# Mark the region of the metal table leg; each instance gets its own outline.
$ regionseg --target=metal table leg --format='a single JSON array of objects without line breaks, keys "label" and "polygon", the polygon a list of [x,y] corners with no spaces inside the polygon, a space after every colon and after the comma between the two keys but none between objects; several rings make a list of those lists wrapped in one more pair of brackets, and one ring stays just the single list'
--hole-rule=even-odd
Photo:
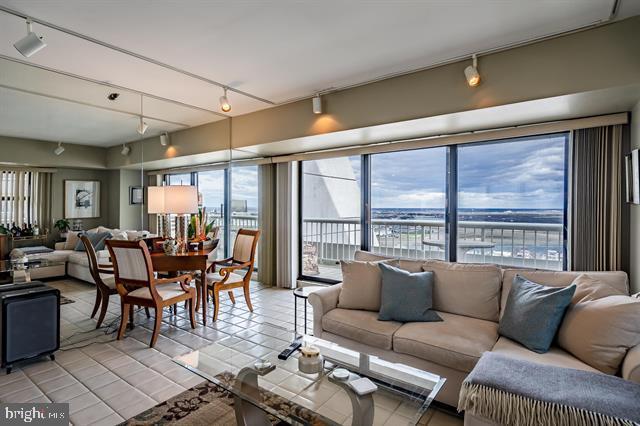
[{"label": "metal table leg", "polygon": [[304,302],[304,330],[305,336],[307,333],[307,299],[305,299]]},{"label": "metal table leg", "polygon": [[[268,418],[267,413],[249,401],[246,400],[249,399],[259,403],[261,400],[260,390],[258,386],[258,375],[263,376],[276,369],[275,364],[262,370],[260,370],[250,367],[244,367],[238,374],[234,386],[238,393],[234,396],[234,407],[236,418],[237,426],[272,426]],[[246,396],[246,398],[241,398],[238,394]]]},{"label": "metal table leg", "polygon": [[348,384],[349,381],[359,378],[360,377],[352,373],[349,379],[345,381],[335,379],[331,376],[329,376],[329,381],[339,386],[345,390],[350,399],[352,406],[352,426],[372,426],[374,418],[374,408],[373,393],[361,396],[356,393]]},{"label": "metal table leg", "polygon": [[297,296],[296,297],[294,293],[294,335],[298,336],[297,335]]}]

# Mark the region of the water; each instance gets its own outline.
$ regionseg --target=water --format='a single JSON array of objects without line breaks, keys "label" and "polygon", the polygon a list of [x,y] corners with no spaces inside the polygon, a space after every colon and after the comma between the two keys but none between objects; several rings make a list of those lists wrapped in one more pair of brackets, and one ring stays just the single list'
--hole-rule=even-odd
[{"label": "water", "polygon": [[[465,221],[496,222],[519,223],[535,223],[562,224],[564,221],[564,211],[560,209],[516,209],[480,208],[458,208],[458,221]],[[440,220],[444,221],[445,213],[445,209],[413,208],[372,208],[372,219],[422,220]]]}]

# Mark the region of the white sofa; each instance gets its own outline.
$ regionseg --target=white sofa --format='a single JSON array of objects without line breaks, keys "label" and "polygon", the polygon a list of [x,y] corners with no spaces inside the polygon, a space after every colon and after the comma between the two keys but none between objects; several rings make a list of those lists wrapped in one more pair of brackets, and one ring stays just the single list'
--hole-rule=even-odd
[{"label": "white sofa", "polygon": [[[486,350],[534,362],[594,372],[598,371],[557,346],[553,346],[548,353],[538,354],[511,340],[498,334],[498,320],[504,309],[513,277],[517,273],[528,279],[554,286],[568,286],[580,273],[531,270],[501,269],[493,265],[456,264],[455,270],[440,275],[443,287],[436,281],[434,292],[434,307],[444,322],[404,323],[378,320],[378,312],[344,309],[337,307],[342,284],[336,284],[309,295],[309,303],[313,306],[314,320],[314,335],[343,345],[359,351],[369,353],[391,361],[399,362],[446,377],[447,381],[435,400],[455,407],[458,402],[458,396],[463,381]],[[625,358],[619,375],[625,379],[640,383],[640,344],[629,350]],[[622,294],[629,294],[628,280],[625,272],[589,272],[590,275],[610,285]],[[420,272],[425,261],[399,259],[399,267],[412,272]],[[359,251],[355,255],[356,260],[370,261],[390,258]],[[490,268],[496,269],[492,274],[484,273]]]},{"label": "white sofa", "polygon": [[[54,251],[49,253],[33,255],[28,257],[42,259],[46,259],[65,262],[65,266],[56,266],[36,269],[31,272],[31,279],[49,278],[67,275],[89,283],[95,284],[89,269],[88,257],[85,251],[77,251],[67,248],[65,249],[66,242],[59,242],[55,244]],[[131,242],[143,237],[155,236],[147,231],[141,231],[129,230],[123,231],[116,229],[110,229],[101,226],[87,231],[88,232],[111,232],[120,239],[128,238]],[[103,264],[110,263],[108,250],[104,249],[96,252],[98,263]]]}]

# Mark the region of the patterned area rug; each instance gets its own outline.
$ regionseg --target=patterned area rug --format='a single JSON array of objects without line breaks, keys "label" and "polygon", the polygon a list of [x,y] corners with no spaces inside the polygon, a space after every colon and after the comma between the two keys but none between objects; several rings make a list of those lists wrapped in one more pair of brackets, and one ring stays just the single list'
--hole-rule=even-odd
[{"label": "patterned area rug", "polygon": [[[206,380],[205,382],[190,389],[130,419],[122,424],[131,426],[152,425],[165,425],[172,424],[188,426],[204,425],[221,426],[236,425],[233,395],[221,387]],[[335,423],[308,409],[293,403],[275,394],[265,390],[261,390],[263,400],[267,405],[286,416],[297,418],[302,424],[317,425],[329,425]],[[236,378],[230,373],[223,373],[215,377],[228,385]],[[272,425],[283,425],[288,424],[269,414],[269,419]]]},{"label": "patterned area rug", "polygon": [[75,303],[75,301],[66,297],[61,295],[59,304],[62,305],[73,303]]}]

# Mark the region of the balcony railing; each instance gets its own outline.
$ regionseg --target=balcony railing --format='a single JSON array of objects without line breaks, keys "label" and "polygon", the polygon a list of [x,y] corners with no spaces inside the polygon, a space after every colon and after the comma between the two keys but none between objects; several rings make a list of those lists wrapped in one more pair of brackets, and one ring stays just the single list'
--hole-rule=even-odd
[{"label": "balcony railing", "polygon": [[[563,266],[563,224],[493,222],[477,221],[460,221],[458,229],[458,241],[465,241],[465,247],[458,250],[458,259],[465,262],[484,263],[493,263],[508,266],[531,267],[555,270],[561,270]],[[445,229],[443,221],[430,220],[372,219],[371,251],[389,256],[417,259],[444,259],[444,251]],[[304,218],[302,232],[303,265],[304,273],[310,275],[319,274],[319,268],[323,266],[335,266],[339,260],[351,260],[356,250],[360,248],[360,220],[355,218],[337,219]],[[255,215],[235,214],[231,217],[232,239],[239,228],[258,228],[258,219]],[[216,224],[222,225],[221,216],[209,213],[210,220],[216,219]],[[475,248],[473,242],[481,243]]]},{"label": "balcony railing", "polygon": [[[561,270],[563,266],[563,224],[551,224],[466,221],[460,221],[458,229],[458,259],[465,262],[494,263],[502,265],[532,267],[556,270]],[[390,256],[417,259],[444,259],[445,230],[443,221],[426,220],[372,219],[371,251]],[[307,218],[303,220],[303,265],[304,273],[310,275],[319,274],[319,268],[323,265],[335,265],[341,259],[348,260],[353,258],[353,254],[360,246],[360,219],[329,219]]]}]

